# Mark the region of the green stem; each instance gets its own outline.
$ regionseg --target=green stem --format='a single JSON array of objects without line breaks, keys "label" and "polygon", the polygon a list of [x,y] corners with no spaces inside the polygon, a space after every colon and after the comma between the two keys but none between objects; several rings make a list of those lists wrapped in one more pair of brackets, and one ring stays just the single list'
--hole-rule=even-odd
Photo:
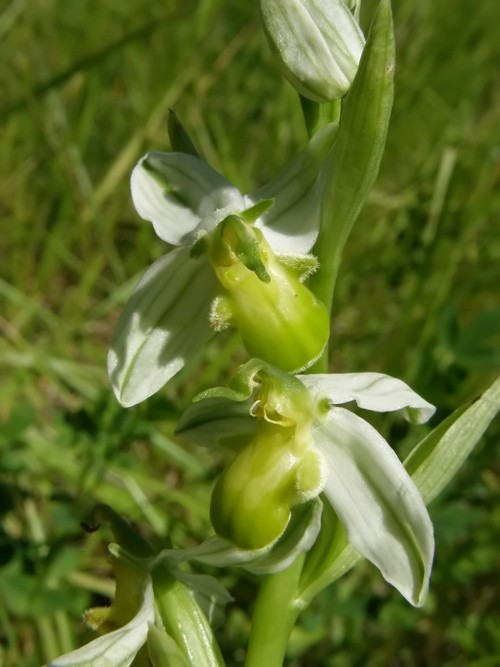
[{"label": "green stem", "polygon": [[299,95],[306,128],[310,138],[315,134],[318,129],[331,122],[338,122],[340,115],[340,100],[334,100],[331,102],[321,104]]},{"label": "green stem", "polygon": [[302,608],[296,603],[296,593],[302,570],[305,554],[301,554],[288,569],[273,575],[269,575],[262,583],[255,605],[245,667],[279,667],[283,665],[290,633]]}]

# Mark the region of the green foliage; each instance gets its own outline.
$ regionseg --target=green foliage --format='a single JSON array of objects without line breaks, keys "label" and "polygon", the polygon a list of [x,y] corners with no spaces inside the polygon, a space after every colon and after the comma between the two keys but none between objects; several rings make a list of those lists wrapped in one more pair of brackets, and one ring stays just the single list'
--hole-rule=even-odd
[{"label": "green foliage", "polygon": [[[141,528],[156,545],[192,546],[208,533],[208,499],[222,456],[209,449],[181,446],[171,438],[174,422],[195,391],[228,380],[220,374],[229,361],[244,361],[237,338],[227,336],[147,404],[125,412],[113,400],[105,373],[105,354],[115,320],[138,276],[163,250],[161,242],[133,210],[128,189],[129,172],[147,148],[167,148],[168,107],[174,108],[201,155],[245,192],[264,184],[307,139],[298,100],[272,64],[253,5],[234,0],[109,2],[48,0],[42,3],[10,3],[0,14],[0,120],[1,301],[0,514],[0,659],[6,667],[35,667],[81,643],[86,634],[79,621],[84,608],[104,603],[114,589],[104,546],[105,530],[87,536],[79,525],[94,502],[107,502]],[[441,418],[482,391],[498,373],[500,254],[498,175],[500,106],[497,72],[500,38],[496,1],[394,2],[397,53],[395,103],[380,177],[346,247],[334,297],[333,371],[379,370],[402,378],[438,407]],[[429,601],[422,611],[410,608],[364,563],[316,598],[292,636],[289,665],[394,667],[500,665],[498,598],[500,515],[499,427],[495,424],[444,494],[430,507],[438,541]],[[240,608],[231,610],[221,639],[229,664],[241,665],[255,581],[224,574]],[[404,456],[423,432],[389,417],[376,424]]]}]

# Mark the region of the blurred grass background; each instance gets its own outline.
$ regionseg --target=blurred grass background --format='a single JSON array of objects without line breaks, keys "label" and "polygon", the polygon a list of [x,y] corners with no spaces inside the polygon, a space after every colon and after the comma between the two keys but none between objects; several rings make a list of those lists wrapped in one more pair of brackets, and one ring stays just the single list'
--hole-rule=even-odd
[{"label": "blurred grass background", "polygon": [[[112,398],[105,372],[105,355],[116,318],[141,271],[165,250],[148,224],[139,219],[131,203],[127,181],[134,163],[147,148],[168,149],[166,118],[169,106],[177,112],[206,159],[245,192],[265,182],[306,140],[297,99],[275,68],[261,34],[255,4],[229,0],[128,0],[4,0],[0,5],[0,209],[1,215],[0,328],[1,401],[0,406],[0,665],[35,667],[89,638],[79,619],[85,607],[106,603],[114,588],[105,552],[106,531],[84,536],[79,524],[93,501],[105,501],[134,521],[151,539],[185,545],[201,540],[209,529],[207,506],[210,490],[221,464],[218,453],[179,446],[171,437],[175,419],[197,388],[217,382],[242,355],[234,336],[227,336],[147,404],[125,411]],[[485,389],[500,368],[500,194],[500,25],[497,1],[394,0],[398,56],[394,113],[380,177],[347,247],[334,308],[332,363],[336,371],[376,370],[400,376],[438,406],[438,419]],[[430,508],[437,535],[437,552],[429,599],[423,610],[412,609],[365,563],[321,595],[301,619],[290,644],[289,666],[346,667],[500,666],[499,546],[500,542],[500,430],[497,423],[490,430],[452,485]],[[237,599],[219,636],[230,665],[241,665],[256,582],[251,576],[227,572],[222,577]],[[375,422],[402,455],[426,432],[426,427],[412,430],[393,418]],[[375,3],[365,6],[365,24]]]}]

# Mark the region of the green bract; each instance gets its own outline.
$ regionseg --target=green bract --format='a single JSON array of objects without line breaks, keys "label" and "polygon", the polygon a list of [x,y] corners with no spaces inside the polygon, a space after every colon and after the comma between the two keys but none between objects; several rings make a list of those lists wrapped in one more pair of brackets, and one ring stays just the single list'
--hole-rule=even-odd
[{"label": "green bract", "polygon": [[[128,406],[138,403],[157,391],[192,357],[204,347],[213,334],[210,318],[216,329],[230,323],[239,327],[246,345],[253,353],[270,360],[281,353],[284,366],[292,371],[308,367],[321,352],[328,336],[328,318],[323,307],[301,282],[314,265],[307,253],[315,242],[319,226],[322,181],[319,177],[320,169],[336,135],[336,126],[331,124],[319,130],[305,149],[271,183],[246,197],[203,161],[191,154],[151,152],[141,159],[132,174],[131,187],[134,203],[140,215],[151,222],[160,238],[177,247],[153,264],[140,280],[117,325],[108,358],[108,368],[115,393],[122,404]],[[254,298],[263,301],[263,310],[255,314]],[[314,324],[314,330],[307,332],[309,321]],[[218,233],[221,223],[226,234]]]},{"label": "green bract", "polygon": [[[422,605],[426,597],[434,550],[433,530],[425,505],[416,486],[392,449],[379,433],[364,420],[338,405],[354,401],[362,408],[381,412],[401,410],[406,419],[418,423],[427,421],[435,409],[400,380],[376,373],[290,376],[262,362],[255,360],[245,365],[235,377],[232,388],[210,390],[200,395],[201,400],[187,411],[179,426],[182,436],[196,441],[199,432],[205,445],[209,440],[209,428],[200,422],[204,399],[211,402],[213,407],[218,403],[216,414],[231,414],[233,404],[244,403],[254,424],[254,440],[248,440],[248,423],[241,419],[241,409],[237,407],[237,420],[212,420],[212,442],[225,441],[227,424],[233,438],[237,424],[242,424],[243,442],[241,450],[222,477],[212,509],[216,529],[222,524],[225,535],[250,544],[253,538],[244,531],[255,531],[259,543],[268,535],[274,536],[288,508],[288,513],[304,492],[303,479],[307,480],[308,499],[323,492],[345,527],[350,542],[365,557],[378,567],[386,580],[393,585],[414,605]],[[274,453],[265,451],[265,444],[272,450],[276,442],[267,435],[263,421],[283,431]],[[302,478],[297,474],[301,466],[309,473],[312,454],[321,472]],[[265,462],[271,461],[273,484],[260,484],[266,475]],[[262,463],[255,464],[252,448],[258,446]],[[260,488],[261,496],[254,499],[253,506],[247,499]],[[292,475],[289,461],[296,457],[297,467]],[[214,512],[218,509],[222,516],[215,519]],[[295,383],[299,383],[302,391],[294,390]],[[295,437],[289,430],[295,425]],[[243,508],[234,504],[242,501]],[[229,484],[224,475],[231,478]]]},{"label": "green bract", "polygon": [[356,73],[364,44],[364,37],[354,17],[343,0],[261,0],[260,4],[264,29],[271,47],[276,54],[284,75],[300,94],[314,101],[325,102],[340,98],[346,93]]}]

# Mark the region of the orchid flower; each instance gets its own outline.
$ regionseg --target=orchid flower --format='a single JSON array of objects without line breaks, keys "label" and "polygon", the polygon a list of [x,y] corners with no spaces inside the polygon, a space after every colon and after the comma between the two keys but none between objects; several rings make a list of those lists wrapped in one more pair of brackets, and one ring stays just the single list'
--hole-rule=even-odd
[{"label": "orchid flower", "polygon": [[340,405],[354,401],[359,408],[382,412],[401,411],[407,420],[422,424],[432,416],[434,408],[400,380],[378,373],[320,374],[292,376],[258,360],[252,360],[239,370],[230,388],[216,388],[202,393],[181,419],[178,430],[182,437],[202,444],[219,443],[238,452],[217,483],[212,500],[211,516],[216,530],[224,537],[242,545],[261,547],[266,539],[279,539],[289,520],[293,507],[323,493],[344,526],[349,540],[356,550],[376,566],[386,580],[414,605],[421,605],[425,601],[434,552],[433,529],[426,507],[416,486],[391,447],[368,422]]},{"label": "orchid flower", "polygon": [[124,519],[108,505],[100,503],[91,512],[87,528],[93,532],[103,522],[109,525],[116,541],[108,546],[111,565],[116,579],[114,600],[110,606],[90,608],[84,614],[84,621],[89,628],[101,635],[84,646],[54,659],[48,667],[126,667],[146,664],[187,666],[189,655],[194,664],[221,667],[222,663],[216,642],[212,640],[211,625],[220,625],[224,618],[224,608],[232,598],[222,584],[211,576],[180,571],[174,563],[159,562],[158,555],[150,544]]},{"label": "orchid flower", "polygon": [[263,358],[281,355],[278,365],[295,372],[307,368],[321,354],[329,334],[329,320],[325,307],[302,283],[315,267],[315,260],[308,254],[318,235],[322,182],[318,174],[336,135],[336,125],[330,124],[316,133],[307,146],[271,183],[248,195],[243,195],[222,176],[200,159],[190,154],[150,152],[139,161],[131,176],[132,197],[139,216],[151,222],[160,239],[175,247],[154,263],[141,278],[119,320],[108,356],[108,368],[115,393],[124,406],[134,405],[156,392],[205,346],[215,332],[231,324],[236,325],[250,354]]}]

